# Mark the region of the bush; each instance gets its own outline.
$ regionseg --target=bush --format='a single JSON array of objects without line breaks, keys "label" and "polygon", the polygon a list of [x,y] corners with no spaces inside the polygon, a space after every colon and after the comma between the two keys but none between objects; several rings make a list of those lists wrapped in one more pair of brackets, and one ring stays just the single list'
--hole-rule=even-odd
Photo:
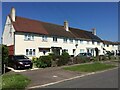
[{"label": "bush", "polygon": [[39,58],[43,63],[47,64],[47,67],[50,67],[51,65],[51,58],[48,54],[48,56],[42,56]]},{"label": "bush", "polygon": [[41,56],[38,58],[33,58],[32,60],[36,67],[41,68],[50,67],[52,62],[51,63],[51,58],[48,54],[48,56]]},{"label": "bush", "polygon": [[73,63],[76,64],[89,62],[91,61],[90,58],[83,56],[76,56],[78,57],[74,57]]},{"label": "bush", "polygon": [[2,63],[4,64],[8,64],[8,47],[6,45],[2,45]]},{"label": "bush", "polygon": [[7,67],[8,63],[8,47],[6,45],[2,45],[1,47],[2,51],[2,75],[4,72],[4,63]]},{"label": "bush", "polygon": [[63,52],[61,56],[58,57],[57,55],[58,58],[57,65],[60,66],[68,64],[69,60],[70,60],[70,56],[67,52]]}]

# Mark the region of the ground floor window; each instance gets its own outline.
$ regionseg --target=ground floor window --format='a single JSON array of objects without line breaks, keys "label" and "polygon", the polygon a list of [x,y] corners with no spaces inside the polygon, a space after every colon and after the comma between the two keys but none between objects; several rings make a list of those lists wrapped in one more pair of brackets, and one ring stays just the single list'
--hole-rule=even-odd
[{"label": "ground floor window", "polygon": [[68,49],[63,49],[62,52],[68,52]]},{"label": "ground floor window", "polygon": [[43,52],[44,56],[46,53],[46,52],[50,52],[50,48],[39,48],[39,52]]},{"label": "ground floor window", "polygon": [[80,49],[80,53],[84,53],[84,49]]},{"label": "ground floor window", "polygon": [[35,49],[26,49],[26,55],[29,56],[34,56],[35,54]]}]

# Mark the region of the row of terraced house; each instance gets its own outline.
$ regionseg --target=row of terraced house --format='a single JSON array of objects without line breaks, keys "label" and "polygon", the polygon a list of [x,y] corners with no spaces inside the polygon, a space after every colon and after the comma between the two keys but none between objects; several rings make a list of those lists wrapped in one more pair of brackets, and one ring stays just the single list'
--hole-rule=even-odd
[{"label": "row of terraced house", "polygon": [[96,56],[95,49],[97,48],[99,51],[99,55],[104,55],[106,52],[107,51],[113,52],[115,56],[120,51],[118,48],[118,47],[120,44],[120,43],[116,42],[107,41],[103,40],[96,35],[96,29],[94,28],[90,31],[83,30],[76,28],[70,27],[68,21],[64,21],[63,25],[64,26],[55,24],[39,21],[30,19],[17,16],[16,17],[16,12],[15,8],[11,8],[11,13],[7,16],[6,20],[2,37],[2,43],[8,46],[9,48],[9,54],[12,55],[27,55],[29,58],[42,56],[43,55],[47,55],[50,53],[54,53],[58,55],[59,55],[64,51],[68,52],[70,55],[74,55],[75,56],[80,53],[86,52],[90,53],[94,56]]}]

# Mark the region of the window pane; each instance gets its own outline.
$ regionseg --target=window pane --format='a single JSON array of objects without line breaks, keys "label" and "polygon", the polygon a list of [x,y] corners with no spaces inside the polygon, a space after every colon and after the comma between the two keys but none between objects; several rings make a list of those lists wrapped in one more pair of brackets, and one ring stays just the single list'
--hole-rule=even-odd
[{"label": "window pane", "polygon": [[32,40],[34,40],[34,36],[32,34]]},{"label": "window pane", "polygon": [[35,55],[35,49],[33,49],[33,55]]},{"label": "window pane", "polygon": [[73,39],[70,39],[70,43],[73,43]]},{"label": "window pane", "polygon": [[78,43],[78,40],[75,40],[75,43]]},{"label": "window pane", "polygon": [[28,55],[28,51],[30,50],[26,49],[26,55]]},{"label": "window pane", "polygon": [[27,36],[26,34],[24,39],[27,40]]},{"label": "window pane", "polygon": [[53,41],[56,42],[57,42],[57,37],[53,37]]},{"label": "window pane", "polygon": [[32,49],[29,50],[29,55],[32,55]]},{"label": "window pane", "polygon": [[63,41],[64,42],[66,43],[67,42],[67,38],[64,38]]},{"label": "window pane", "polygon": [[42,36],[42,41],[47,41],[47,36]]}]

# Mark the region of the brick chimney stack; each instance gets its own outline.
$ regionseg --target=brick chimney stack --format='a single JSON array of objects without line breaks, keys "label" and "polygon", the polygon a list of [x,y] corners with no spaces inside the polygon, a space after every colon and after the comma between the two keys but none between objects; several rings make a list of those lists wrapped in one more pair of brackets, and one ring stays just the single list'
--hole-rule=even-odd
[{"label": "brick chimney stack", "polygon": [[13,22],[15,22],[16,13],[15,8],[12,7],[10,15]]},{"label": "brick chimney stack", "polygon": [[68,21],[64,21],[64,27],[66,31],[69,31]]}]

